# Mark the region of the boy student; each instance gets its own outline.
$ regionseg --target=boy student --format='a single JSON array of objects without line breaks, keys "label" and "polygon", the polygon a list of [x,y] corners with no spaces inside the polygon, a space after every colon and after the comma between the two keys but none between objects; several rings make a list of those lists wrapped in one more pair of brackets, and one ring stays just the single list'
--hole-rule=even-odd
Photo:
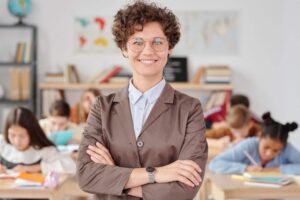
[{"label": "boy student", "polygon": [[286,174],[300,174],[300,151],[291,144],[288,141],[289,132],[296,130],[298,126],[295,122],[283,124],[274,120],[269,112],[266,112],[263,116],[262,130],[260,136],[249,138],[234,146],[233,148],[229,149],[222,154],[214,158],[209,165],[209,170],[219,173],[231,174],[236,173],[241,174],[245,172],[280,172]]},{"label": "boy student", "polygon": [[225,149],[234,144],[236,144],[241,141],[248,137],[257,136],[261,128],[259,126],[251,121],[251,115],[247,107],[243,105],[235,105],[228,110],[226,118],[226,125],[211,129],[206,132],[206,135],[209,147],[214,148],[217,152],[221,152]]},{"label": "boy student", "polygon": [[68,103],[62,100],[57,100],[51,104],[49,111],[49,117],[42,119],[39,121],[40,125],[46,134],[49,136],[51,133],[58,132],[65,133],[62,131],[72,131],[73,135],[72,139],[68,141],[68,144],[79,144],[81,137],[82,129],[75,124],[71,122],[70,121],[70,107]]},{"label": "boy student", "polygon": [[[250,102],[249,98],[245,95],[241,94],[235,94],[231,96],[229,103],[227,106],[227,110],[228,110],[232,107],[238,105],[242,105],[249,109],[250,117],[252,122],[258,125],[262,123],[262,120],[255,114],[250,110]],[[212,128],[218,128],[224,126],[229,126],[224,118],[224,121],[216,121],[212,122]]]}]

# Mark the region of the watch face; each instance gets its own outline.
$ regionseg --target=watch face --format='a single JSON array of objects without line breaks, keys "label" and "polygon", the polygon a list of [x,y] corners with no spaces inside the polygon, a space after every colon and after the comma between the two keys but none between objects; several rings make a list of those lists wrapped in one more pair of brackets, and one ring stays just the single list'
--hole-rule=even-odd
[{"label": "watch face", "polygon": [[147,167],[146,170],[148,172],[154,172],[155,170],[155,168],[153,167]]}]

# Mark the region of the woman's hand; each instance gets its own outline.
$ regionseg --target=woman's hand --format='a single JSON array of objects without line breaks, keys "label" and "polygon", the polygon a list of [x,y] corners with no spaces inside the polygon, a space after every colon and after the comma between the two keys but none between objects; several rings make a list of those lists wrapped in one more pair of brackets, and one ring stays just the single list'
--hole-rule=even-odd
[{"label": "woman's hand", "polygon": [[99,163],[109,165],[115,165],[111,155],[109,151],[101,144],[98,142],[96,142],[96,146],[90,145],[88,147],[87,154],[89,154],[92,161],[96,162],[94,163]]},{"label": "woman's hand", "polygon": [[128,194],[127,192],[128,195],[137,197],[142,198],[142,188],[143,187],[140,186],[136,187],[129,189]]},{"label": "woman's hand", "polygon": [[261,172],[263,169],[261,166],[249,165],[246,169],[247,172]]},{"label": "woman's hand", "polygon": [[199,184],[202,180],[200,176],[200,174],[202,171],[198,164],[191,160],[178,160],[166,166],[156,168],[155,177],[155,181],[159,183],[165,183],[169,182],[178,181],[186,184],[192,187]]}]

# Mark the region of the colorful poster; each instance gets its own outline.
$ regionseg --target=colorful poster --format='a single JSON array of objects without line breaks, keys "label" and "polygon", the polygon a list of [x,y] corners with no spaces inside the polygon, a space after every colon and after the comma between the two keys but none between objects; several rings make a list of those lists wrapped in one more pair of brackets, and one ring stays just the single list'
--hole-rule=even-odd
[{"label": "colorful poster", "polygon": [[112,37],[111,29],[113,17],[93,16],[95,17],[75,17],[75,44],[76,44],[75,48],[76,52],[94,52],[111,53],[118,52],[118,49],[115,44],[113,40],[113,35]]}]

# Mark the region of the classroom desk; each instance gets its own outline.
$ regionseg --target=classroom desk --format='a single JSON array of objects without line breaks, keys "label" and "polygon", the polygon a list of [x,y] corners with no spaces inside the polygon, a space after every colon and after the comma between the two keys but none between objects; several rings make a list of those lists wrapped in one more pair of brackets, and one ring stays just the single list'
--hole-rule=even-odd
[{"label": "classroom desk", "polygon": [[253,198],[264,199],[295,198],[300,198],[300,186],[297,182],[278,188],[260,187],[254,186],[248,186],[244,185],[243,181],[231,179],[231,175],[214,174],[210,172],[207,172],[207,177],[210,181],[211,193],[212,197],[216,200],[224,200],[230,198]]},{"label": "classroom desk", "polygon": [[61,185],[68,179],[68,175],[61,175],[60,178],[60,184],[55,188],[35,188],[31,187],[29,188],[21,187],[17,187],[14,183],[15,179],[7,178],[1,178],[0,181],[0,198],[12,198],[33,199],[37,199],[46,198],[52,200],[63,200],[64,197],[60,190]]},{"label": "classroom desk", "polygon": [[74,197],[85,197],[92,196],[92,194],[87,193],[83,191],[80,189],[75,177],[76,176],[71,176],[62,184],[60,190],[61,188],[61,193],[65,195],[63,196]]}]

